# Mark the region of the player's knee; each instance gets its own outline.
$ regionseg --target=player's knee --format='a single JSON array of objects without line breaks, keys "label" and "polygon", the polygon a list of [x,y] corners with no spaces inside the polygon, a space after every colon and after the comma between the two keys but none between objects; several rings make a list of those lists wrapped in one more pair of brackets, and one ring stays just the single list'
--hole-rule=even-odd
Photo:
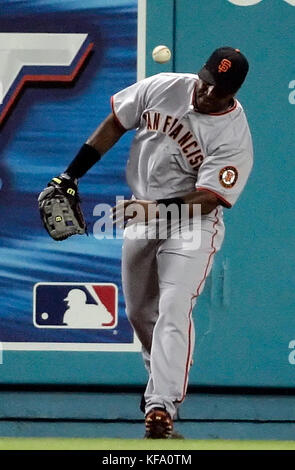
[{"label": "player's knee", "polygon": [[166,313],[169,317],[180,316],[187,316],[191,308],[192,302],[192,297],[191,293],[183,291],[183,292],[176,291],[173,289],[167,289],[166,292],[161,295],[159,306],[160,315],[165,315]]}]

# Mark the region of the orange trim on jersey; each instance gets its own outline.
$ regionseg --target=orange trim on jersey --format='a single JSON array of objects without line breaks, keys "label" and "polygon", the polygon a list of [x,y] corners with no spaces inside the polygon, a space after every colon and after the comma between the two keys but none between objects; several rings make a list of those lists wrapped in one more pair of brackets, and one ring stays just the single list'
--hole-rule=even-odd
[{"label": "orange trim on jersey", "polygon": [[114,104],[114,98],[115,97],[111,96],[111,99],[110,99],[112,111],[115,118],[115,120],[117,124],[122,130],[126,132],[127,130],[121,123],[115,111]]},{"label": "orange trim on jersey", "polygon": [[201,190],[207,191],[215,195],[225,204],[227,208],[231,208],[232,206],[232,204],[230,203],[218,193],[217,192],[212,190],[205,187],[199,187],[195,189],[198,191],[203,191]]},{"label": "orange trim on jersey", "polygon": [[[217,228],[212,236],[211,243],[212,252],[211,250],[203,277],[197,288],[196,294],[191,297],[191,306],[189,312],[189,321],[190,319],[188,334],[189,341],[188,342],[188,348],[186,364],[185,369],[185,377],[182,396],[180,400],[175,400],[180,403],[185,399],[188,382],[188,377],[191,360],[191,352],[192,348],[191,341],[192,319],[192,309],[193,311],[192,303],[193,299],[198,297],[200,294],[200,290],[203,283],[205,282],[212,256],[216,253],[216,248],[214,245],[214,240],[218,232]],[[218,210],[216,207],[215,215],[216,219],[213,225],[213,231],[216,225],[219,221],[217,214],[218,214]]]},{"label": "orange trim on jersey", "polygon": [[237,106],[237,102],[234,98],[234,105],[232,107],[225,111],[220,113],[209,113],[209,115],[214,116],[221,116],[231,112],[235,110]]}]

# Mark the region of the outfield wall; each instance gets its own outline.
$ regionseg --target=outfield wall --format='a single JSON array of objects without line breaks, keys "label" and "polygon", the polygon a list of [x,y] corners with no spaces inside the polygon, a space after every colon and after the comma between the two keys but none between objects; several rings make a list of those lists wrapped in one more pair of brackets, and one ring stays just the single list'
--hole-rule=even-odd
[{"label": "outfield wall", "polygon": [[[121,240],[96,240],[92,230],[97,218],[93,213],[94,204],[103,202],[114,204],[116,195],[130,196],[123,176],[132,134],[126,135],[100,164],[93,168],[81,183],[84,210],[90,225],[90,237],[76,237],[61,244],[51,241],[41,226],[36,201],[37,194],[52,176],[60,172],[100,121],[109,111],[109,97],[116,91],[142,77],[163,71],[196,72],[213,49],[222,45],[232,45],[242,50],[249,59],[250,69],[248,79],[238,96],[246,111],[253,136],[255,155],[255,165],[247,187],[236,206],[225,214],[227,231],[225,242],[194,313],[197,335],[194,366],[191,371],[190,384],[197,386],[286,387],[292,389],[295,363],[294,266],[295,241],[292,232],[294,221],[293,198],[293,165],[294,143],[293,139],[295,68],[293,60],[295,5],[282,0],[243,2],[223,0],[150,0],[139,2],[139,23],[137,23],[137,3],[131,0],[110,2],[86,0],[81,10],[80,2],[71,2],[71,9],[63,2],[1,2],[4,6],[0,20],[0,32],[72,34],[84,34],[88,36],[61,64],[53,63],[24,64],[10,81],[5,73],[11,65],[6,60],[1,77],[11,83],[0,109],[0,115],[6,117],[1,126],[0,193],[1,232],[0,247],[1,257],[0,338],[3,348],[0,383],[26,384],[35,383],[48,384],[143,385],[146,379],[137,342],[126,318],[120,276]],[[110,327],[93,331],[68,329],[62,323],[63,301],[68,289],[80,285],[92,303],[96,302],[95,292],[104,283],[116,285],[118,294],[117,310],[112,311],[114,322]],[[164,43],[172,49],[172,61],[163,65],[155,64],[151,57],[152,48]],[[55,83],[39,82],[45,74],[55,76]],[[24,84],[21,93],[15,93],[20,82]],[[40,78],[29,82],[24,77],[33,76]],[[41,284],[47,288],[36,292],[36,286]],[[73,78],[62,81],[61,76]]]}]

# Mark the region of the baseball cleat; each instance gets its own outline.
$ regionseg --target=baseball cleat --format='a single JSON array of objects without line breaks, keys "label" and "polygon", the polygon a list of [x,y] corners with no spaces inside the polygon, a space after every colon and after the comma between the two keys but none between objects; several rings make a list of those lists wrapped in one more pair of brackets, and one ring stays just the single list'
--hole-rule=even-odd
[{"label": "baseball cleat", "polygon": [[156,439],[167,439],[172,437],[173,431],[173,422],[168,412],[161,408],[155,408],[146,415],[145,420],[145,425],[146,431],[145,438]]},{"label": "baseball cleat", "polygon": [[[185,439],[184,436],[175,430],[173,430],[170,437],[168,438],[171,439],[179,439],[183,440]],[[149,434],[146,432],[144,436],[144,439],[149,438],[150,438]]]}]

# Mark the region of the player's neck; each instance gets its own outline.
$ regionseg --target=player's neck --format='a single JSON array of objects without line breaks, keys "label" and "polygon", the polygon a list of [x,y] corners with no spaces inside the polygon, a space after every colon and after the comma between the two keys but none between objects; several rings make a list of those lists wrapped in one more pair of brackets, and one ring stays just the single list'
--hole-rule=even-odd
[{"label": "player's neck", "polygon": [[222,113],[227,111],[231,109],[234,105],[235,103],[234,98],[231,98],[228,104],[222,110],[218,111],[218,113]]}]

